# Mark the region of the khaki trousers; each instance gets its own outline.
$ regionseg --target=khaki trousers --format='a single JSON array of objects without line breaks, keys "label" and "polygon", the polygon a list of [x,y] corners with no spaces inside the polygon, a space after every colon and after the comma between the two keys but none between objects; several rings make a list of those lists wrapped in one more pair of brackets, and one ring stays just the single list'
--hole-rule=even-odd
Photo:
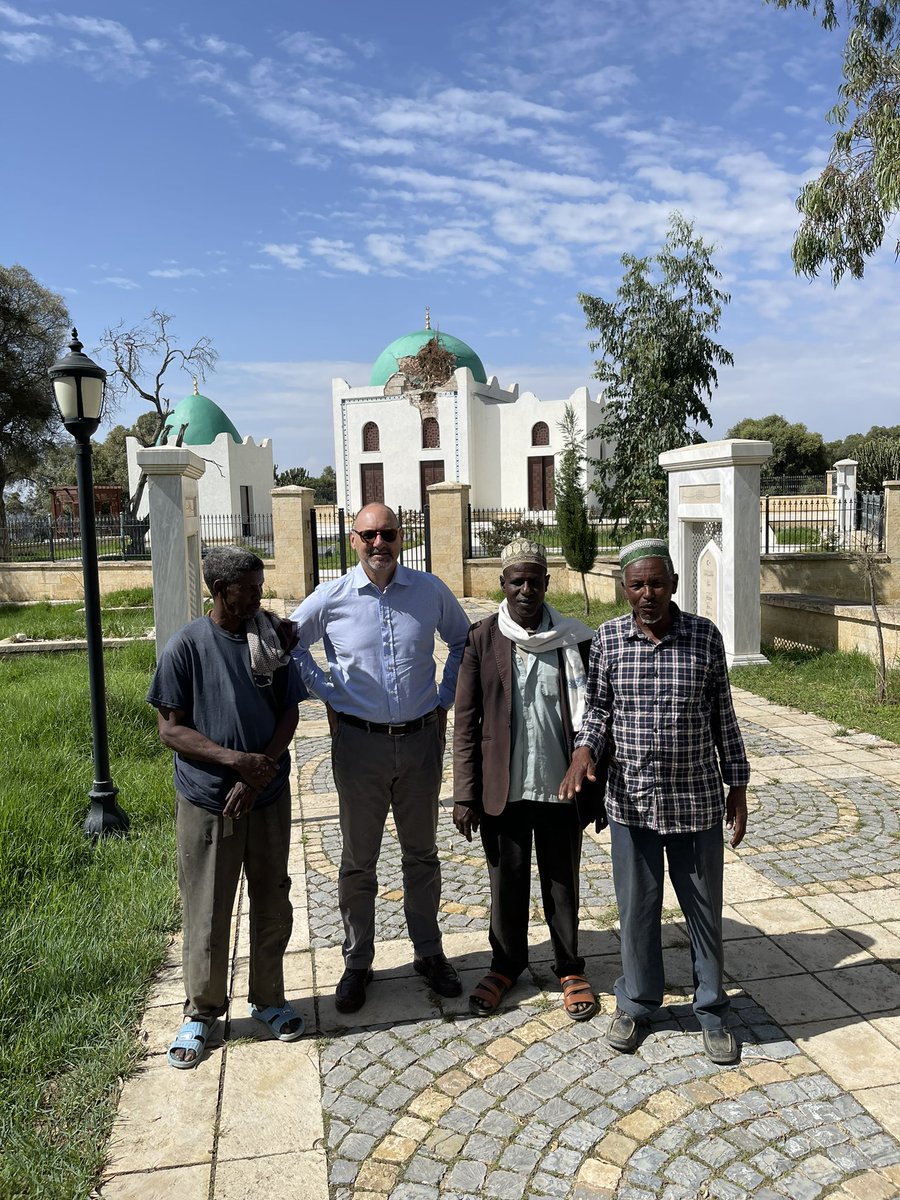
[{"label": "khaki trousers", "polygon": [[246,876],[250,910],[249,1002],[261,1008],[284,1005],[283,959],[292,928],[292,908],[289,897],[291,881],[287,871],[290,836],[290,790],[288,784],[275,802],[233,821],[195,805],[178,793],[176,797],[176,832],[179,887],[183,906],[183,974],[186,997],[184,1007],[185,1018],[210,1020],[224,1013],[229,1004],[228,983],[231,919],[242,867]]}]

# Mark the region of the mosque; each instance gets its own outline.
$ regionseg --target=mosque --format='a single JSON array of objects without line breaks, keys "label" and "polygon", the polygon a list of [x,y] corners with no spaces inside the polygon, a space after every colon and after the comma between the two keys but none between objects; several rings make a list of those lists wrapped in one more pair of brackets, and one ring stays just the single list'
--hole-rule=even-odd
[{"label": "mosque", "polygon": [[[554,461],[563,447],[559,425],[567,402],[573,406],[581,432],[593,430],[601,419],[602,405],[591,398],[587,387],[580,387],[566,400],[541,400],[532,392],[502,387],[496,377],[488,378],[480,356],[467,344],[450,334],[432,329],[428,308],[424,328],[395,339],[375,359],[367,386],[353,387],[343,379],[331,380],[338,504],[350,512],[377,500],[396,508],[422,509],[428,485],[446,481],[470,483],[470,502],[474,507],[546,510],[554,507]],[[586,455],[598,459],[609,457],[609,448],[597,439],[587,440]],[[590,486],[594,475],[588,464],[586,484]]]},{"label": "mosque", "polygon": [[[469,483],[471,504],[476,508],[542,511],[554,508],[554,463],[564,446],[560,426],[567,402],[573,406],[581,433],[597,428],[603,411],[584,385],[565,399],[543,400],[530,391],[520,392],[518,383],[504,389],[495,376],[488,377],[478,353],[458,337],[432,328],[427,308],[424,328],[395,339],[375,359],[367,386],[353,387],[343,379],[331,380],[337,504],[352,513],[371,501],[415,511],[424,507],[428,485],[448,481]],[[193,391],[170,412],[164,433],[170,445],[178,438],[205,460],[206,470],[198,482],[200,507],[203,513],[239,515],[244,523],[256,514],[270,514],[274,466],[271,439],[242,438],[226,413],[209,398],[199,393],[195,380]],[[130,488],[133,495],[140,475],[135,458],[141,444],[133,438],[126,439]],[[588,458],[609,458],[610,447],[594,437],[584,443]],[[584,469],[587,488],[594,480],[590,463]],[[139,515],[146,515],[147,500],[145,495]]]},{"label": "mosque", "polygon": [[[205,461],[205,472],[198,481],[200,511],[205,514],[240,516],[242,522],[249,523],[254,515],[272,515],[271,490],[274,485],[274,463],[271,439],[265,437],[258,446],[250,436],[243,439],[226,413],[211,399],[199,393],[196,379],[193,393],[180,401],[170,413],[158,444],[164,441],[173,446],[183,428],[181,444],[194,452]],[[134,495],[140,475],[136,457],[142,445],[134,437],[126,440],[130,495]],[[144,517],[148,508],[148,498],[145,492],[138,515]]]}]

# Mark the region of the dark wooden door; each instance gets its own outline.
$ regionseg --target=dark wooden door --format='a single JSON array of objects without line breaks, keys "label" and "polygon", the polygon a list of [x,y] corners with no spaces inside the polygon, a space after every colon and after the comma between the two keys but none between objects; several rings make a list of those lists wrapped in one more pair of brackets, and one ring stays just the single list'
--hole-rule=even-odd
[{"label": "dark wooden door", "polygon": [[420,506],[424,509],[428,502],[427,487],[433,484],[444,482],[445,476],[445,466],[443,460],[429,460],[420,462]]},{"label": "dark wooden door", "polygon": [[534,456],[528,458],[528,508],[535,510],[553,509],[554,505],[554,456]]},{"label": "dark wooden door", "polygon": [[384,504],[384,494],[383,463],[366,463],[361,465],[361,488],[362,500],[361,507],[375,503]]}]

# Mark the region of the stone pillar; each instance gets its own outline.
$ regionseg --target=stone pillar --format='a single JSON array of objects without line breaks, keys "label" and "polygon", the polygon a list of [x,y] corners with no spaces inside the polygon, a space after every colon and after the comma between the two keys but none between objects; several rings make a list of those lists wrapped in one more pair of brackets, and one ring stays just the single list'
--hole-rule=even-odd
[{"label": "stone pillar", "polygon": [[461,599],[465,594],[464,575],[464,563],[468,549],[468,510],[470,485],[456,482],[445,482],[431,485],[427,489],[429,505],[431,552],[431,572],[436,575]]},{"label": "stone pillar", "polygon": [[266,588],[273,590],[279,598],[300,601],[313,591],[313,558],[310,513],[314,506],[315,494],[312,488],[293,486],[271,489],[274,551],[274,567],[266,570]]},{"label": "stone pillar", "polygon": [[851,537],[854,527],[856,498],[857,462],[851,459],[844,459],[834,464],[835,526],[835,530],[838,536],[838,545],[845,549],[851,549]]},{"label": "stone pillar", "polygon": [[202,583],[200,521],[197,480],[204,474],[205,464],[201,458],[188,449],[164,446],[140,449],[137,454],[138,467],[147,476],[156,649],[158,655],[172,635],[184,625],[202,614],[203,587]]},{"label": "stone pillar", "polygon": [[675,449],[659,456],[659,462],[669,476],[669,545],[679,582],[676,599],[685,610],[698,613],[714,621],[722,633],[729,666],[767,663],[760,651],[760,468],[773,452],[771,442],[732,439]]},{"label": "stone pillar", "polygon": [[892,563],[900,563],[900,481],[884,481],[885,501],[885,552]]}]

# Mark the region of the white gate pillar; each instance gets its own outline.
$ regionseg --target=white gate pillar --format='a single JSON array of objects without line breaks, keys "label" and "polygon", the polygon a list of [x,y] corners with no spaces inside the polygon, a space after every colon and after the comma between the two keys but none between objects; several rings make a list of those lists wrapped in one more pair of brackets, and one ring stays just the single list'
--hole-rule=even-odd
[{"label": "white gate pillar", "polygon": [[760,517],[760,468],[773,452],[771,442],[731,439],[679,448],[659,455],[659,462],[668,475],[670,551],[679,580],[676,600],[686,610],[710,618],[722,632],[729,667],[736,665],[762,664],[768,661],[760,652],[760,576],[759,561]]},{"label": "white gate pillar", "polygon": [[851,538],[854,527],[857,485],[857,460],[844,459],[834,463],[835,486],[835,523],[840,545],[847,548],[851,547]]},{"label": "white gate pillar", "polygon": [[147,475],[156,649],[158,655],[172,635],[189,621],[202,615],[201,539],[197,481],[205,470],[204,461],[190,450],[165,446],[141,449],[137,454],[138,467]]}]

